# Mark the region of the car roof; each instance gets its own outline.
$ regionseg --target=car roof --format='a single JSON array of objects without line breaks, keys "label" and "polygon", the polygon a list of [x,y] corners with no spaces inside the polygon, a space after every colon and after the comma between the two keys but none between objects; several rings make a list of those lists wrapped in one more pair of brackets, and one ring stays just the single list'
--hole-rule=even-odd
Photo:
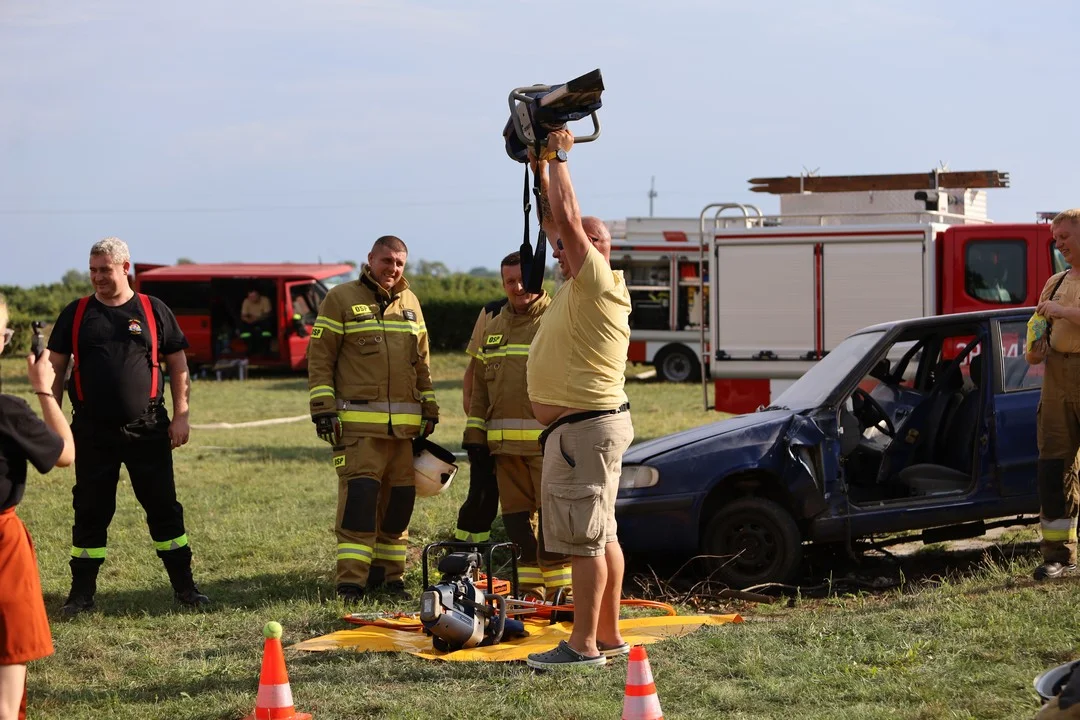
[{"label": "car roof", "polygon": [[358,273],[358,269],[346,264],[252,263],[200,263],[165,266],[144,270],[138,273],[140,279],[164,280],[191,277],[214,277],[261,278],[287,276],[304,277],[320,279],[346,273]]},{"label": "car roof", "polygon": [[967,322],[980,322],[989,320],[1014,318],[1028,318],[1036,311],[1033,305],[1023,307],[1012,307],[990,310],[986,310],[903,319],[881,323],[865,327],[852,334],[887,331],[900,327],[920,327],[942,325]]}]

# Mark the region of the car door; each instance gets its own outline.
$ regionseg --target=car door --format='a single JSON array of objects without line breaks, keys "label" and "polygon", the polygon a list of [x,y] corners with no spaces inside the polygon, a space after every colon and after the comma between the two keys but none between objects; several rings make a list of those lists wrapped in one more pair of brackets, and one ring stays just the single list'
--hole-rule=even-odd
[{"label": "car door", "polygon": [[995,332],[998,356],[994,366],[997,377],[994,384],[993,423],[1000,491],[1003,496],[1037,495],[1036,480],[1037,447],[1036,432],[1036,417],[1043,379],[1043,365],[1029,366],[1024,357],[1027,317],[1014,317],[995,321]]}]

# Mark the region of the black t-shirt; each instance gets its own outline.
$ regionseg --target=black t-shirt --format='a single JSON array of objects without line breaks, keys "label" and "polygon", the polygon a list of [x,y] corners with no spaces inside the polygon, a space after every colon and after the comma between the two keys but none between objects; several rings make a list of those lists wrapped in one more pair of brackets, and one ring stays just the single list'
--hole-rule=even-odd
[{"label": "black t-shirt", "polygon": [[[79,331],[79,370],[83,401],[77,400],[74,377],[69,381],[68,392],[73,408],[95,421],[124,425],[144,415],[150,402],[151,376],[150,331],[139,297],[135,295],[123,305],[110,308],[92,296],[86,306]],[[163,361],[165,356],[186,349],[189,345],[170,309],[160,300],[150,297],[158,333],[159,361]],[[72,328],[78,300],[70,304],[60,313],[49,339],[48,348],[51,352],[72,355]],[[164,395],[164,377],[159,373],[156,400],[161,401]]]},{"label": "black t-shirt", "polygon": [[0,395],[0,511],[16,506],[22,498],[26,481],[28,460],[42,474],[54,467],[63,449],[63,440],[46,425],[22,399],[7,395]]}]

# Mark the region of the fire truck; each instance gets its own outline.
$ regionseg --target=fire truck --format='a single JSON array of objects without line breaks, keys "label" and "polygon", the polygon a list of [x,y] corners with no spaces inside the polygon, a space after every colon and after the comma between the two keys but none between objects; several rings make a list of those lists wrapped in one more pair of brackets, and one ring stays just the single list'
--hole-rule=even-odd
[{"label": "fire truck", "polygon": [[[661,380],[701,382],[704,408],[733,413],[750,412],[768,403],[851,332],[880,322],[985,309],[1034,305],[1048,276],[1069,267],[1053,244],[1049,223],[1054,213],[1040,213],[1033,224],[1007,224],[991,222],[986,213],[986,189],[1008,187],[1008,174],[996,171],[952,172],[938,169],[928,173],[850,176],[806,176],[751,179],[751,191],[779,195],[780,213],[766,216],[755,204],[732,202],[709,203],[696,218],[633,217],[606,223],[612,235],[611,266],[623,270],[633,304],[629,361],[652,364]],[[708,378],[713,381],[713,402],[708,398]]]}]

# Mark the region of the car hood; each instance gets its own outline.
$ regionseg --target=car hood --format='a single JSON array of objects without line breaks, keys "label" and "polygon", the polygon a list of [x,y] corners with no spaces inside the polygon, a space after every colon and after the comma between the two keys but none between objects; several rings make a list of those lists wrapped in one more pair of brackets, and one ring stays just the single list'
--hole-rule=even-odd
[{"label": "car hood", "polygon": [[631,446],[623,455],[623,464],[640,464],[650,459],[674,450],[682,450],[696,443],[734,433],[739,433],[738,444],[752,444],[759,439],[764,440],[772,436],[776,426],[787,422],[795,413],[791,410],[784,409],[755,412],[741,415],[650,440]]}]

